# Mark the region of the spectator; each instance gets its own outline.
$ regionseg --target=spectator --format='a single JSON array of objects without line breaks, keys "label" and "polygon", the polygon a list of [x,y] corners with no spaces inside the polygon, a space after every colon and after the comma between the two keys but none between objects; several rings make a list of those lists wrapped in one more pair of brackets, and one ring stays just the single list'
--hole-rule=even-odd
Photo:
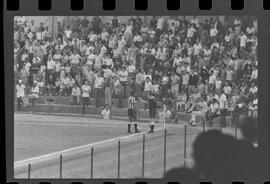
[{"label": "spectator", "polygon": [[[92,17],[92,23],[88,17],[78,18],[70,17],[70,23],[61,20],[54,36],[50,33],[51,28],[44,23],[39,24],[34,20],[30,22],[24,17],[14,20],[14,72],[26,88],[32,88],[34,80],[43,82],[44,88],[40,87],[40,93],[57,95],[60,90],[60,95],[69,96],[74,83],[77,83],[79,89],[83,87],[82,81],[87,81],[94,88],[97,107],[104,89],[106,96],[106,102],[110,106],[110,88],[113,92],[119,100],[119,106],[123,107],[122,100],[127,97],[135,84],[135,89],[141,97],[145,97],[148,92],[157,95],[157,100],[168,99],[167,88],[173,96],[170,103],[174,107],[178,101],[178,93],[186,95],[187,99],[186,109],[190,110],[195,97],[207,97],[208,107],[210,109],[212,98],[219,100],[214,90],[224,90],[225,94],[234,96],[236,89],[240,86],[239,96],[244,103],[243,107],[247,106],[253,102],[254,95],[258,90],[256,85],[258,75],[257,66],[257,22],[251,17],[244,19],[240,16],[234,17],[231,22],[218,17],[205,18],[203,22],[201,17],[172,17],[168,19],[162,16],[150,18],[143,22],[140,17],[124,18],[127,23],[121,22],[119,17],[114,17],[110,23],[105,22],[103,17]],[[97,80],[97,75],[111,80],[112,84],[103,86],[98,85],[102,79]],[[101,74],[95,74],[97,70]]]},{"label": "spectator", "polygon": [[74,104],[78,105],[80,104],[81,89],[79,88],[77,84],[76,83],[72,89],[72,94],[71,92],[72,98],[72,105],[76,105]]},{"label": "spectator", "polygon": [[21,109],[21,104],[23,104],[23,99],[25,96],[25,86],[26,85],[22,84],[22,80],[19,80],[17,86],[16,84],[16,88],[17,104],[17,110],[20,111]]},{"label": "spectator", "polygon": [[110,109],[108,105],[107,104],[103,110],[102,110],[101,114],[103,119],[110,119]]},{"label": "spectator", "polygon": [[35,110],[36,106],[36,100],[38,99],[39,93],[39,88],[37,84],[37,81],[34,81],[33,83],[33,87],[31,89],[31,94],[32,108],[32,112],[35,113],[36,109]]},{"label": "spectator", "polygon": [[95,100],[95,104],[97,108],[100,107],[101,104],[100,103],[102,95],[103,94],[104,94],[103,88],[104,86],[104,80],[100,73],[101,72],[97,72],[94,80],[94,92]]},{"label": "spectator", "polygon": [[112,77],[105,77],[104,79],[105,95],[105,105],[106,103],[108,107],[111,108],[112,104],[112,97],[114,86],[114,80],[110,78]]},{"label": "spectator", "polygon": [[91,89],[91,87],[89,85],[87,80],[83,83],[85,84],[81,87],[82,95],[82,108],[83,106],[82,112],[84,116],[85,112],[85,107],[88,107],[89,103],[90,105],[89,100]]}]

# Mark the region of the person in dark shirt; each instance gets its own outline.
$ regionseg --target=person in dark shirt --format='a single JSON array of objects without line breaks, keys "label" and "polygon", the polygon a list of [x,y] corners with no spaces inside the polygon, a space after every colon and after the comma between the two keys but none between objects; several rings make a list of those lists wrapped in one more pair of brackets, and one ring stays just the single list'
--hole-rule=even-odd
[{"label": "person in dark shirt", "polygon": [[154,119],[156,115],[156,113],[157,103],[155,98],[154,95],[150,94],[147,97],[147,101],[140,98],[139,98],[142,102],[147,103],[148,103],[149,112],[150,120],[150,129],[149,133],[154,133],[154,129],[155,123]]},{"label": "person in dark shirt", "polygon": [[205,81],[209,79],[209,73],[207,68],[205,67],[207,66],[202,66],[202,67],[200,71],[200,75],[202,79],[202,83],[205,84]]},{"label": "person in dark shirt", "polygon": [[191,70],[191,74],[189,75],[188,90],[189,92],[193,92],[193,91],[196,86],[198,82],[199,77],[198,76],[193,70]]},{"label": "person in dark shirt", "polygon": [[81,20],[80,24],[80,28],[81,27],[87,28],[89,23],[89,19],[88,21],[87,16],[83,16],[85,17]]},{"label": "person in dark shirt", "polygon": [[119,24],[119,22],[117,16],[114,16],[112,20],[112,23],[111,24],[113,29],[117,28]]}]

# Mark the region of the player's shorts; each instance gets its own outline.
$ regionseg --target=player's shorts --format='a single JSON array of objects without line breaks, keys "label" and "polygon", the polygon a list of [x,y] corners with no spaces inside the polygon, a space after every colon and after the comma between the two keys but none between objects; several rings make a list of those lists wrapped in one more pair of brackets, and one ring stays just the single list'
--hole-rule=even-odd
[{"label": "player's shorts", "polygon": [[127,111],[130,122],[134,121],[138,121],[137,120],[136,114],[137,116],[135,109],[133,109],[129,108]]},{"label": "player's shorts", "polygon": [[149,109],[149,112],[150,118],[155,118],[156,113],[156,109]]},{"label": "player's shorts", "polygon": [[88,106],[90,103],[89,97],[82,97],[82,104]]}]

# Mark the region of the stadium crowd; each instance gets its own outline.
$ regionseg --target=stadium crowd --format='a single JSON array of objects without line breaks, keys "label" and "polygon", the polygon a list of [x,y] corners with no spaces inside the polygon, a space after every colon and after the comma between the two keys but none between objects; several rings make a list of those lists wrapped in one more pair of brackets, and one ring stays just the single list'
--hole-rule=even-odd
[{"label": "stadium crowd", "polygon": [[[91,20],[86,17],[74,17],[68,25],[63,21],[57,22],[57,32],[54,36],[49,28],[42,23],[37,26],[34,19],[28,23],[24,17],[18,17],[14,21],[14,68],[16,84],[19,82],[26,87],[26,94],[31,94],[31,87],[39,88],[38,95],[71,96],[73,104],[89,105],[89,97],[94,97],[96,108],[105,105],[112,106],[112,98],[119,99],[119,108],[123,108],[123,99],[127,98],[133,90],[136,95],[144,99],[150,94],[155,96],[158,101],[163,101],[171,111],[200,112],[206,113],[209,121],[217,116],[223,116],[228,108],[232,108],[236,113],[247,107],[251,113],[256,116],[258,102],[257,95],[258,90],[257,85],[258,67],[257,48],[257,21],[252,18],[234,17],[232,21],[220,20],[219,16],[201,20],[195,16],[189,19],[184,16],[172,16],[167,19],[161,16],[152,17],[149,22],[140,17],[129,17],[126,23],[120,22],[118,17],[111,17],[111,22],[104,22],[102,17],[91,17]],[[105,98],[105,104],[100,104],[101,98]],[[17,93],[17,97],[21,99],[22,95]]]}]

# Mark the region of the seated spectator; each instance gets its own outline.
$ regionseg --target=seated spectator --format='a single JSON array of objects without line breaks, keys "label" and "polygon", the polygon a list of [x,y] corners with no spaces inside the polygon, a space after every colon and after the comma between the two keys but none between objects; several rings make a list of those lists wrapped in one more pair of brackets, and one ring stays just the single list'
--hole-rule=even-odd
[{"label": "seated spectator", "polygon": [[107,104],[103,110],[102,110],[101,114],[103,119],[110,119],[110,109],[108,105]]},{"label": "seated spectator", "polygon": [[179,111],[185,111],[185,104],[187,100],[187,97],[185,93],[184,92],[183,90],[181,93],[181,94],[178,95],[176,104],[178,112]]}]

